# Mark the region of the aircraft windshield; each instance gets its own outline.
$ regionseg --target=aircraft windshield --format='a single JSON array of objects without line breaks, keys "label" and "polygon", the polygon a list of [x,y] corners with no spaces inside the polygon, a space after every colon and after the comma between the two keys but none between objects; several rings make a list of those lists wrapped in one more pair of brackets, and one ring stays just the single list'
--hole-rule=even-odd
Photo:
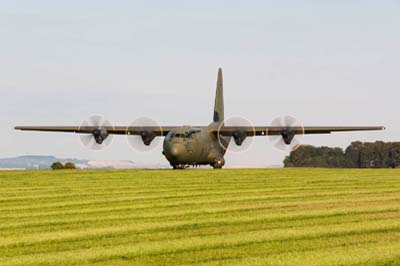
[{"label": "aircraft windshield", "polygon": [[187,138],[191,139],[192,137],[192,133],[175,133],[175,134],[171,136],[174,138]]}]

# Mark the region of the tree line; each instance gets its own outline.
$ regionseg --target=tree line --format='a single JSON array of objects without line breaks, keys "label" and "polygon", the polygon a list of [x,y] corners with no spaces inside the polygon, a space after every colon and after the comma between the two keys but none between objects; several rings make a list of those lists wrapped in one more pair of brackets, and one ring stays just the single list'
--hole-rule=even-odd
[{"label": "tree line", "polygon": [[301,146],[300,148],[292,152],[284,160],[284,167],[315,167],[338,168],[393,168],[400,167],[400,142],[386,142],[378,141],[373,143],[356,141],[351,143],[345,150],[337,147],[316,147],[308,145]]},{"label": "tree line", "polygon": [[56,162],[55,162],[51,165],[51,169],[55,170],[72,169],[76,169],[76,165],[75,164],[71,162],[67,162],[64,164],[58,161]]}]

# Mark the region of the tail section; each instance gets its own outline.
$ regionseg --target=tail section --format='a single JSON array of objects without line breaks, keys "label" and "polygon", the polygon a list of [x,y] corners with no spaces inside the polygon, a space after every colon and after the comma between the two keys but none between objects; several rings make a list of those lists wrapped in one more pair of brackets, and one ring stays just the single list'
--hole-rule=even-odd
[{"label": "tail section", "polygon": [[215,123],[219,123],[223,122],[224,118],[224,109],[223,90],[223,83],[222,70],[223,69],[219,68],[218,73],[217,85],[216,92],[214,109],[214,113],[213,120]]}]

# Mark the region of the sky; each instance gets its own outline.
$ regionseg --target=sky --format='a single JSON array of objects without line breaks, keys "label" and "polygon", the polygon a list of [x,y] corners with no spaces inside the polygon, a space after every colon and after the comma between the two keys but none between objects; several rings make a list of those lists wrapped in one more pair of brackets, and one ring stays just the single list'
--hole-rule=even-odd
[{"label": "sky", "polygon": [[[399,115],[400,83],[400,1],[152,1],[84,1],[16,0],[0,2],[0,157],[23,155],[50,155],[99,160],[130,160],[143,163],[167,164],[160,147],[149,153],[136,152],[129,148],[125,136],[115,137],[113,144],[101,152],[88,150],[82,146],[77,135],[57,133],[17,132],[12,128],[17,125],[79,125],[81,121],[93,114],[102,114],[115,125],[126,126],[142,115],[153,117],[160,125],[208,125],[212,119],[217,69],[222,66],[224,78],[225,117],[240,115],[258,126],[269,125],[275,117],[289,114],[295,116],[306,126],[387,126],[385,132],[358,132],[304,137],[304,144],[346,147],[353,141],[400,141],[400,119]],[[256,137],[250,149],[240,153],[228,153],[226,157],[227,165],[280,165],[285,155],[273,149],[266,137]]]}]

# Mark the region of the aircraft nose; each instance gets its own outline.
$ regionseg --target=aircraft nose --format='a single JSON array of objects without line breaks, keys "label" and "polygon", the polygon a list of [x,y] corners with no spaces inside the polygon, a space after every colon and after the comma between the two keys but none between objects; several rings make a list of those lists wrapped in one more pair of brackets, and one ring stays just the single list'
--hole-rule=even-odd
[{"label": "aircraft nose", "polygon": [[178,149],[177,145],[173,145],[173,147],[171,149],[171,155],[175,157],[179,155],[179,147]]},{"label": "aircraft nose", "polygon": [[181,144],[175,143],[170,145],[169,144],[169,148],[167,153],[173,158],[175,159],[181,155],[183,151],[183,146]]}]

